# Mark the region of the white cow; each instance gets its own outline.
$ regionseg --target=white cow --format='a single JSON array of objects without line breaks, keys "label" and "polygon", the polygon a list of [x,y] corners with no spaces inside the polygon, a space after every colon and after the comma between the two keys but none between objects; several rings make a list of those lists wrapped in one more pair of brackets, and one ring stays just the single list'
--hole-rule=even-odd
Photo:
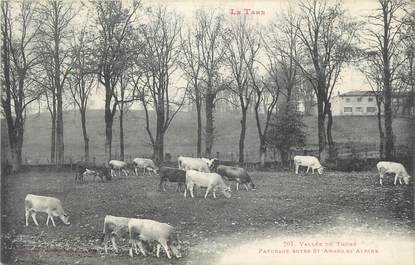
[{"label": "white cow", "polygon": [[119,174],[119,176],[121,176],[121,172],[125,174],[125,176],[128,176],[128,165],[126,162],[118,160],[111,160],[108,162],[111,170],[111,176],[114,177],[116,176],[116,170],[118,170]]},{"label": "white cow", "polygon": [[117,246],[116,244],[115,237],[120,237],[127,238],[128,236],[128,220],[131,218],[113,216],[111,215],[106,215],[104,219],[103,235],[104,239],[104,245],[105,253],[109,253],[107,251],[107,247],[109,239],[110,239],[113,246],[116,252],[118,252]]},{"label": "white cow", "polygon": [[215,173],[211,173],[201,172],[194,170],[187,170],[186,173],[186,188],[184,193],[184,197],[188,196],[187,195],[187,190],[189,189],[192,198],[194,197],[193,188],[195,185],[201,187],[207,187],[206,192],[204,197],[207,198],[208,193],[213,189],[213,197],[216,198],[216,191],[218,188],[222,190],[223,193],[226,198],[230,198],[231,196],[230,190],[231,191],[230,187],[226,186],[222,178],[219,174]]},{"label": "white cow", "polygon": [[312,169],[312,173],[314,174],[314,170],[317,170],[318,173],[321,174],[323,173],[324,167],[322,166],[317,158],[313,156],[300,156],[298,155],[294,157],[295,173],[298,174],[298,170],[300,166],[308,167],[306,173],[308,173],[310,168]]},{"label": "white cow", "polygon": [[136,158],[134,159],[133,160],[134,170],[136,175],[138,176],[138,171],[139,169],[143,169],[143,176],[146,172],[147,169],[150,172],[157,173],[157,171],[158,169],[153,161],[153,160],[145,158]]},{"label": "white cow", "polygon": [[197,170],[197,171],[210,173],[211,169],[218,160],[215,158],[211,159],[203,158],[197,158],[180,156],[178,158],[178,165],[179,169],[186,170]]},{"label": "white cow", "polygon": [[135,252],[138,256],[138,252],[137,245],[141,252],[144,256],[148,256],[143,245],[143,242],[147,242],[150,243],[154,241],[157,242],[157,256],[159,258],[160,248],[163,247],[169,259],[171,259],[171,255],[169,249],[174,253],[172,254],[178,258],[182,257],[180,252],[181,246],[173,227],[165,223],[161,223],[153,220],[145,219],[141,219],[131,218],[128,222],[128,227],[130,238],[130,248],[129,253],[132,258],[133,256],[133,247],[135,250]]},{"label": "white cow", "polygon": [[28,226],[28,220],[30,214],[37,227],[39,225],[36,218],[36,212],[48,213],[46,224],[48,227],[49,220],[53,221],[52,222],[53,226],[56,226],[53,217],[59,217],[65,225],[69,225],[70,224],[68,215],[65,212],[62,207],[61,201],[59,199],[52,197],[40,196],[28,194],[25,199],[25,208],[26,226]]},{"label": "white cow", "polygon": [[395,174],[394,183],[395,186],[397,183],[398,179],[401,185],[403,185],[402,181],[407,185],[408,185],[411,177],[407,172],[405,168],[401,163],[384,161],[381,161],[377,163],[377,167],[379,174],[379,179],[380,185],[383,185],[382,180],[383,182],[384,175],[388,173],[391,174]]}]

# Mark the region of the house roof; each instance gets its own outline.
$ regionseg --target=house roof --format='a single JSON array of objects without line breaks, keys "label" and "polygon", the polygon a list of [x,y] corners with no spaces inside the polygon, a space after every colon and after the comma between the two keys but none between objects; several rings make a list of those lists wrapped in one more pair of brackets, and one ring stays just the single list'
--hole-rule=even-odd
[{"label": "house roof", "polygon": [[373,96],[376,94],[372,91],[348,91],[350,92],[346,92],[338,96],[342,97],[357,96]]}]

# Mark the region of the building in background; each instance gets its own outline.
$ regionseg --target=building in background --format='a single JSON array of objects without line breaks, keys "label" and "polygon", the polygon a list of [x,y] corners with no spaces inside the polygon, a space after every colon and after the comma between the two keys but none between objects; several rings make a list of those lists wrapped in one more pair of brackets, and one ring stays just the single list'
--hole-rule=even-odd
[{"label": "building in background", "polygon": [[[349,91],[332,98],[332,107],[333,115],[338,115],[342,116],[347,115],[357,116],[362,115],[377,115],[378,111],[376,100],[376,96],[375,92],[371,91]],[[393,93],[392,106],[393,111],[395,115],[409,115],[413,114],[413,99],[411,93],[402,92],[400,93]],[[380,112],[383,114],[383,107]]]}]

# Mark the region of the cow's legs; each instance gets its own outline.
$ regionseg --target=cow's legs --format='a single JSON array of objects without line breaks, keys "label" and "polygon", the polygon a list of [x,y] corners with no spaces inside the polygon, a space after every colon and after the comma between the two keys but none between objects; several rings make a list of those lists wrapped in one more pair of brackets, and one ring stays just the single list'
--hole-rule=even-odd
[{"label": "cow's legs", "polygon": [[249,190],[246,184],[244,184],[244,188],[245,187],[248,192]]},{"label": "cow's legs", "polygon": [[133,252],[134,240],[132,239],[130,239],[130,245],[129,254],[132,259],[133,257]]},{"label": "cow's legs", "polygon": [[106,233],[104,235],[104,250],[107,255],[108,252],[108,237]]},{"label": "cow's legs", "polygon": [[164,249],[169,259],[171,259],[171,257],[168,246],[166,241],[162,240],[164,241],[160,242],[160,243]]},{"label": "cow's legs", "polygon": [[159,244],[157,244],[156,256],[159,257],[161,245]]},{"label": "cow's legs", "polygon": [[[209,192],[211,188],[209,185],[206,190],[206,192],[204,198],[206,199]],[[214,197],[215,197],[215,196],[214,195]]]},{"label": "cow's legs", "polygon": [[237,185],[236,191],[237,190],[238,192],[239,188],[239,182],[236,183]]},{"label": "cow's legs", "polygon": [[112,245],[116,253],[118,253],[118,250],[116,242],[115,237],[116,236],[112,235],[110,236]]},{"label": "cow's legs", "polygon": [[31,216],[33,220],[36,225],[36,226],[40,226],[39,225],[36,218],[36,212],[32,212],[31,215]]},{"label": "cow's legs", "polygon": [[192,198],[194,198],[194,194],[193,191],[194,185],[190,185],[190,189],[189,187],[190,193]]},{"label": "cow's legs", "polygon": [[48,213],[46,224],[48,226],[49,221],[50,217],[50,215]]},{"label": "cow's legs", "polygon": [[189,187],[188,185],[185,186],[184,197],[186,197],[187,193],[187,191]]},{"label": "cow's legs", "polygon": [[379,173],[379,181],[380,185],[383,185],[382,180],[383,182],[383,174],[381,173]]},{"label": "cow's legs", "polygon": [[147,256],[147,254],[142,243],[142,241],[138,240],[138,243],[135,244],[138,245],[140,252],[144,255],[142,256]]},{"label": "cow's legs", "polygon": [[315,170],[313,166],[312,168],[312,173],[314,176],[314,170]]},{"label": "cow's legs", "polygon": [[218,189],[214,188],[213,189],[213,190],[212,194],[213,192],[213,197],[216,198],[216,190]]},{"label": "cow's legs", "polygon": [[307,166],[307,170],[306,173],[308,173],[310,168],[311,167]]},{"label": "cow's legs", "polygon": [[298,174],[299,165],[297,164],[295,164],[295,173]]},{"label": "cow's legs", "polygon": [[50,218],[54,227],[56,227],[54,220],[52,215],[50,215]]},{"label": "cow's legs", "polygon": [[29,210],[25,210],[25,225],[28,226],[28,221],[30,213],[30,211]]},{"label": "cow's legs", "polygon": [[399,174],[395,173],[394,184],[395,185],[396,185]]}]

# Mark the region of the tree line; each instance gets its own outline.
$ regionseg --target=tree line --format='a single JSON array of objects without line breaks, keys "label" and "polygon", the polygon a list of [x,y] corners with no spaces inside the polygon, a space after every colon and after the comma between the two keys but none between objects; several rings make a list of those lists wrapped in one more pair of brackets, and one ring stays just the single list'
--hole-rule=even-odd
[{"label": "tree line", "polygon": [[[196,9],[190,22],[178,12],[162,5],[148,5],[140,1],[134,1],[127,4],[120,1],[74,1],[46,0],[41,2],[21,0],[1,2],[2,65],[2,112],[7,124],[13,171],[21,167],[25,120],[28,104],[41,100],[47,107],[51,117],[50,158],[58,167],[64,164],[64,131],[63,112],[69,105],[76,106],[80,114],[84,141],[84,158],[89,161],[89,139],[86,114],[90,97],[95,88],[104,93],[105,153],[108,160],[112,158],[112,134],[115,114],[119,114],[120,142],[120,156],[124,159],[123,114],[134,104],[139,104],[145,113],[145,128],[153,150],[153,157],[157,163],[162,163],[164,156],[164,139],[172,122],[185,103],[191,101],[196,107],[197,138],[196,155],[211,157],[215,139],[215,107],[218,101],[224,100],[237,106],[241,113],[239,147],[239,162],[243,163],[248,108],[253,106],[259,141],[259,159],[264,165],[267,148],[276,144],[285,160],[291,146],[303,143],[305,135],[301,132],[292,134],[303,126],[295,109],[298,96],[302,97],[306,109],[310,109],[309,99],[317,101],[319,155],[321,160],[336,159],[336,150],[332,132],[333,119],[331,105],[333,92],[344,68],[349,65],[357,66],[366,76],[371,87],[375,92],[379,110],[378,119],[382,158],[392,159],[394,147],[392,124],[392,94],[397,91],[410,91],[414,96],[414,11],[409,8],[409,3],[402,0],[378,0],[377,9],[368,17],[355,17],[348,13],[341,2],[321,0],[302,0],[287,9],[276,13],[268,25],[257,24],[248,16],[227,16],[224,12],[214,9]],[[153,110],[155,114],[154,120],[149,116]]]}]

